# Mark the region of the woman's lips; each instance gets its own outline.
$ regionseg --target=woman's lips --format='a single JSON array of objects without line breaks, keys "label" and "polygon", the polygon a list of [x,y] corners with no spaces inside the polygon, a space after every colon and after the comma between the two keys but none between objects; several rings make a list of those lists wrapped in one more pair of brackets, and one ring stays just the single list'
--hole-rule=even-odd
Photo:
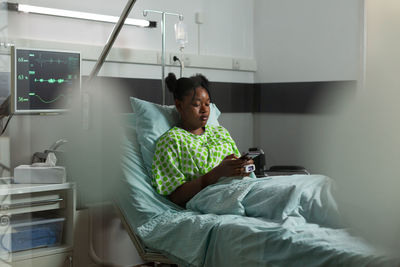
[{"label": "woman's lips", "polygon": [[202,116],[199,118],[203,121],[204,121],[208,120],[208,116]]}]

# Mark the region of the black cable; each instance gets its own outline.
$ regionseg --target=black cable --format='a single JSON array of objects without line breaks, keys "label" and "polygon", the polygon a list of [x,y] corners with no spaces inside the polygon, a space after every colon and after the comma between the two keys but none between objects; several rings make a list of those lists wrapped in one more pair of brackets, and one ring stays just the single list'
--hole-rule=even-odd
[{"label": "black cable", "polygon": [[182,76],[182,63],[180,59],[176,56],[173,57],[174,62],[177,61],[179,62],[180,66],[180,79]]},{"label": "black cable", "polygon": [[0,135],[1,137],[4,133],[10,121],[13,116],[13,114],[10,114],[6,123],[2,130],[2,133],[1,131]]}]

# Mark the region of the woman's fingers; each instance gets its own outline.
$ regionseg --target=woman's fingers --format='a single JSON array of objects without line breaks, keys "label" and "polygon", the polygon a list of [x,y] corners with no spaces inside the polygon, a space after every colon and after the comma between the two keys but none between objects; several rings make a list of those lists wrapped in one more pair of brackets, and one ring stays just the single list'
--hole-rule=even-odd
[{"label": "woman's fingers", "polygon": [[251,159],[247,161],[246,164],[246,165],[253,164],[254,164],[254,163],[253,159]]},{"label": "woman's fingers", "polygon": [[245,168],[241,167],[243,168],[237,168],[235,171],[235,176],[246,176],[249,174],[245,172]]},{"label": "woman's fingers", "polygon": [[230,162],[229,162],[231,165],[238,166],[242,167],[248,164],[246,160],[243,160],[239,159],[237,160],[233,160]]},{"label": "woman's fingers", "polygon": [[237,158],[235,154],[229,154],[231,155],[227,155],[224,159],[233,159]]},{"label": "woman's fingers", "polygon": [[229,176],[246,176],[247,174],[245,170],[244,166],[251,164],[253,164],[253,160],[251,159],[239,159],[235,154],[231,154],[226,156],[221,164],[221,166],[223,166],[226,171],[226,175]]}]

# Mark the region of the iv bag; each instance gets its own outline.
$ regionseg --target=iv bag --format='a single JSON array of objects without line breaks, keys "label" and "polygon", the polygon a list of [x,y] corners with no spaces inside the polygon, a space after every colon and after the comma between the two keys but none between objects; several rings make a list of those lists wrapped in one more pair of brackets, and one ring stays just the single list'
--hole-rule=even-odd
[{"label": "iv bag", "polygon": [[186,43],[188,43],[187,29],[185,24],[184,24],[181,20],[174,25],[175,31],[175,36],[176,40],[180,47],[180,49],[182,49],[184,48]]}]

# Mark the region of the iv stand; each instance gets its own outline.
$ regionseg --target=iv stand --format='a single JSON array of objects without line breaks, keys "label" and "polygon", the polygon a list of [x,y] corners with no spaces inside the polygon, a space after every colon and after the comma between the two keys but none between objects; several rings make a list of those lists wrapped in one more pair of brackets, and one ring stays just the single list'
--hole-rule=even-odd
[{"label": "iv stand", "polygon": [[162,41],[161,65],[162,67],[161,77],[162,87],[162,104],[165,105],[166,103],[166,98],[165,77],[165,31],[166,19],[166,15],[178,16],[180,21],[184,20],[183,19],[183,15],[181,14],[166,12],[159,11],[155,10],[144,10],[143,12],[143,16],[145,17],[150,13],[157,13],[162,15],[161,27]]}]

